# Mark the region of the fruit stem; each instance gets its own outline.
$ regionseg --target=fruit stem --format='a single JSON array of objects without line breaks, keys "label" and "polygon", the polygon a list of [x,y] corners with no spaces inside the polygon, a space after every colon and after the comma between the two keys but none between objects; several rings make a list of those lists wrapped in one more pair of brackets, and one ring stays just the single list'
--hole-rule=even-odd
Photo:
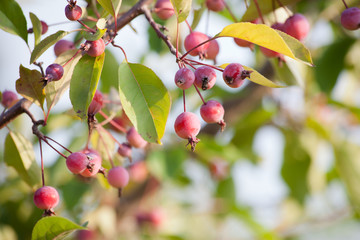
[{"label": "fruit stem", "polygon": [[125,133],[126,131],[126,129],[119,125],[115,122],[101,110],[99,111],[100,115],[101,115],[107,120],[109,120],[109,123],[114,127],[120,131]]},{"label": "fruit stem", "polygon": [[280,0],[275,0],[278,2],[279,6],[280,6],[285,10],[288,15],[288,16],[292,16],[291,12],[282,4]]},{"label": "fruit stem", "polygon": [[229,6],[226,2],[225,0],[223,1],[226,9],[235,23],[238,22],[237,18],[236,17],[231,10]]},{"label": "fruit stem", "polygon": [[263,24],[265,24],[265,22],[260,9],[259,5],[257,0],[254,0],[254,2],[256,6],[259,16]]},{"label": "fruit stem", "polygon": [[244,0],[245,6],[247,10],[249,7],[247,0]]},{"label": "fruit stem", "polygon": [[45,137],[43,140],[47,145],[48,143],[48,147],[49,145],[53,150],[66,159],[67,159],[67,156],[66,156],[60,152],[49,143],[46,139]]},{"label": "fruit stem", "polygon": [[42,145],[41,138],[39,138],[39,146],[40,150],[41,162],[41,168],[42,182],[42,186],[45,186],[44,170],[43,155],[42,149]]},{"label": "fruit stem", "polygon": [[[176,59],[178,59],[178,53],[179,39],[179,24],[177,20],[176,35]],[[179,66],[180,68],[180,65]]]},{"label": "fruit stem", "polygon": [[[92,9],[94,12],[97,18],[100,19],[101,17],[101,15],[100,15],[96,6],[97,2],[96,0],[93,0],[91,1]],[[116,19],[115,20],[116,22]]]},{"label": "fruit stem", "polygon": [[113,42],[111,42],[113,46],[118,48],[123,52],[124,56],[126,62],[129,63],[127,57],[127,56],[124,50],[121,46],[117,45]]},{"label": "fruit stem", "polygon": [[195,63],[199,65],[202,65],[207,66],[219,71],[223,72],[224,70],[213,65],[207,64],[200,62],[190,59],[186,59],[186,62],[191,61],[189,62]]},{"label": "fruit stem", "polygon": [[198,88],[194,83],[193,85],[195,88],[201,99],[204,104],[206,104],[206,103],[200,92]]},{"label": "fruit stem", "polygon": [[63,68],[77,56],[81,51],[80,48],[69,60],[62,65]]},{"label": "fruit stem", "polygon": [[205,44],[219,37],[214,36],[216,37],[210,38],[207,40],[199,44],[188,51],[183,55],[180,57],[180,60],[182,60],[192,51],[200,46]]},{"label": "fruit stem", "polygon": [[190,31],[190,33],[193,32],[193,31],[190,25],[186,19],[185,22],[188,27]]},{"label": "fruit stem", "polygon": [[184,112],[186,112],[186,107],[185,94],[185,88],[183,91],[183,102],[184,108]]},{"label": "fruit stem", "polygon": [[52,141],[57,144],[65,150],[71,154],[73,152],[71,151],[58,142],[51,138],[47,136],[44,136],[44,138]]},{"label": "fruit stem", "polygon": [[80,20],[77,20],[77,22],[78,22],[83,26],[89,31],[93,33],[95,33],[97,32],[93,29],[89,27],[84,23]]},{"label": "fruit stem", "polygon": [[346,0],[342,0],[342,1],[344,4],[346,8],[347,10],[348,8],[348,7],[345,1]]}]

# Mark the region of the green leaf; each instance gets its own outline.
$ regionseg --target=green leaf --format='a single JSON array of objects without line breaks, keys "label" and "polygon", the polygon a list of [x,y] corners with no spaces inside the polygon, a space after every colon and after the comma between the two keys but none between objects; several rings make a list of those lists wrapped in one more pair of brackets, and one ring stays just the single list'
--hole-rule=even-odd
[{"label": "green leaf", "polygon": [[70,33],[68,32],[63,31],[59,31],[51,35],[44,39],[37,45],[36,46],[31,54],[30,63],[31,64],[37,60],[46,50],[64,37],[68,34]]},{"label": "green leaf", "polygon": [[171,0],[171,2],[175,10],[175,13],[177,17],[179,23],[185,21],[189,14],[192,6],[192,0]]},{"label": "green leaf", "polygon": [[[64,68],[64,72],[63,76],[60,80],[56,81],[53,81],[47,84],[45,88],[45,92],[47,107],[48,111],[59,101],[61,97],[69,87],[70,86],[70,82],[74,69],[76,65],[82,56],[81,54],[77,54]],[[78,50],[70,50],[60,55],[55,61],[55,63],[62,65],[72,58],[77,51]]]},{"label": "green leaf", "polygon": [[164,134],[167,119],[170,109],[171,102],[170,101],[170,96],[165,86],[156,74],[150,69],[140,64],[135,64],[123,62],[119,68],[119,88],[120,98],[125,112],[141,136],[149,142],[155,142],[161,144],[160,140]]},{"label": "green leaf", "polygon": [[[251,3],[243,16],[241,21],[248,22],[253,20],[259,17],[258,11],[255,3],[253,2],[255,1],[247,1]],[[273,11],[274,11],[273,5],[273,1],[265,0],[258,0],[258,3],[262,14],[264,15]],[[281,4],[285,6],[299,1],[301,0],[281,0]],[[276,4],[276,8],[280,7],[280,6]]]},{"label": "green leaf", "polygon": [[233,180],[234,179],[230,177],[226,179],[219,182],[216,191],[216,197],[224,199],[228,204],[235,204],[236,200],[235,189],[235,185]]},{"label": "green leaf", "polygon": [[94,33],[91,33],[87,31],[83,30],[82,32],[81,30],[81,34],[86,40],[93,41],[100,39],[105,33],[106,33],[107,29],[96,29],[98,30]]},{"label": "green leaf", "polygon": [[59,238],[60,236],[63,240],[64,234],[68,234],[75,230],[82,229],[87,229],[65,218],[56,216],[52,216],[50,217],[45,217],[39,220],[34,227],[32,234],[32,240],[42,240],[61,239]]},{"label": "green leaf", "polygon": [[[242,65],[244,69],[248,71],[252,71],[250,74],[250,78],[247,78],[251,81],[260,85],[268,87],[277,88],[282,88],[287,86],[278,85],[265,77],[261,74],[255,70],[249,67]],[[229,65],[228,63],[218,66],[221,68],[225,69],[227,65]]]},{"label": "green leaf", "polygon": [[0,6],[0,28],[7,32],[20,36],[27,44],[28,38],[27,27],[27,23],[24,15],[21,8],[17,2],[13,0],[2,0]]},{"label": "green leaf", "polygon": [[112,52],[106,49],[105,52],[105,60],[101,76],[101,91],[105,93],[109,93],[111,87],[118,89],[118,72],[119,64]]},{"label": "green leaf", "polygon": [[273,77],[277,78],[278,81],[283,83],[287,86],[298,85],[301,80],[296,76],[295,75],[292,70],[288,65],[289,64],[282,64],[280,67],[278,59],[274,58],[271,59],[269,59],[270,62],[275,72],[275,76]]},{"label": "green leaf", "polygon": [[273,29],[270,27],[263,24],[255,24],[247,22],[237,23],[231,24],[225,27],[221,32],[216,35],[216,37],[230,37],[242,39],[267,48],[285,55],[296,60],[312,65],[312,61],[311,57],[310,52],[301,42],[294,38],[280,31]]},{"label": "green leaf", "polygon": [[297,134],[292,132],[284,132],[286,140],[284,151],[284,156],[283,165],[281,170],[281,174],[284,180],[290,189],[290,196],[294,197],[298,202],[303,203],[308,192],[307,176],[311,161],[310,155],[306,151],[303,147]]},{"label": "green leaf", "polygon": [[35,14],[34,14],[30,12],[31,13],[29,13],[33,28],[34,38],[35,39],[34,46],[35,46],[39,43],[41,39],[42,25],[40,21]]},{"label": "green leaf", "polygon": [[116,17],[119,12],[121,6],[122,0],[97,0],[100,5],[109,13],[114,17]]},{"label": "green leaf", "polygon": [[10,131],[6,138],[5,142],[4,155],[4,160],[7,165],[13,167],[17,172],[24,182],[25,181],[30,187],[35,188],[41,184],[41,171],[35,160],[35,154],[33,148],[32,143],[19,133],[14,132]]},{"label": "green leaf", "polygon": [[44,86],[41,80],[42,76],[40,72],[36,70],[32,70],[28,69],[21,65],[19,70],[20,74],[20,78],[16,81],[16,88],[17,92],[25,98],[26,98],[30,101],[33,102],[38,105],[43,109],[43,106],[45,98]]},{"label": "green leaf", "polygon": [[338,40],[329,46],[325,50],[320,57],[316,62],[315,74],[316,80],[321,90],[322,91],[328,94],[331,92],[335,85],[339,75],[342,70],[343,70],[345,57],[349,50],[356,40],[352,38],[344,38]]},{"label": "green leaf", "polygon": [[205,5],[206,4],[202,4],[200,8],[201,9],[194,10],[194,14],[193,19],[191,26],[191,29],[195,29],[199,23],[205,10],[207,9]]},{"label": "green leaf", "polygon": [[81,119],[87,118],[87,111],[90,104],[92,100],[96,90],[104,63],[105,53],[95,58],[87,55],[84,55],[80,60],[76,66],[73,73],[70,84],[70,99],[73,106],[74,110]]}]

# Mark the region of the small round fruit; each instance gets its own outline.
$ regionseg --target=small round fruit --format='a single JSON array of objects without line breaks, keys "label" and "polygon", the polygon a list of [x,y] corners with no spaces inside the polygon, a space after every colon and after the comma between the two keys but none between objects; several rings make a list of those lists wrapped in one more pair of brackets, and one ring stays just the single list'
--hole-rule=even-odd
[{"label": "small round fruit", "polygon": [[100,39],[93,41],[87,41],[86,40],[85,45],[90,44],[90,46],[88,50],[87,49],[87,54],[92,57],[96,57],[102,55],[105,49],[105,44],[104,40],[100,38]]},{"label": "small round fruit", "polygon": [[17,102],[18,98],[16,93],[12,91],[7,90],[2,93],[2,97],[1,104],[5,107],[3,108],[8,108],[15,104]]},{"label": "small round fruit", "polygon": [[100,154],[93,150],[88,150],[84,152],[86,154],[89,161],[86,169],[80,173],[81,176],[86,177],[92,177],[96,175],[99,171],[101,167],[102,161]]},{"label": "small round fruit", "polygon": [[196,138],[200,130],[201,126],[199,118],[194,113],[188,112],[182,112],[176,119],[174,126],[176,134],[180,137],[185,139],[189,139]]},{"label": "small round fruit", "polygon": [[284,31],[289,35],[301,41],[302,40],[306,37],[310,29],[310,25],[308,21],[304,15],[300,14],[294,14],[294,15],[290,17],[285,21],[284,26]]},{"label": "small round fruit", "polygon": [[225,4],[224,0],[206,0],[206,5],[209,10],[217,12],[221,11],[225,8]]},{"label": "small round fruit", "polygon": [[34,195],[34,202],[36,206],[40,209],[47,210],[49,210],[57,206],[59,202],[59,195],[56,189],[50,186],[45,186],[36,190],[35,194]]},{"label": "small round fruit", "polygon": [[130,159],[132,151],[132,150],[130,145],[126,143],[121,143],[123,144],[119,145],[117,152],[118,152],[120,156],[125,157],[129,157]]},{"label": "small round fruit", "polygon": [[223,120],[224,114],[224,110],[223,106],[217,101],[215,100],[209,100],[201,106],[200,111],[200,113],[204,121],[208,123],[217,123]]},{"label": "small round fruit", "polygon": [[145,141],[142,137],[136,130],[134,127],[132,127],[127,131],[126,138],[128,142],[132,147],[139,148],[143,148],[147,145],[147,141]]},{"label": "small round fruit", "polygon": [[[208,36],[203,33],[199,32],[191,32],[185,39],[184,44],[186,51],[189,51],[201,43],[206,41],[210,38]],[[206,56],[206,52],[209,47],[209,42],[198,47],[190,52],[188,53],[192,56],[196,56],[198,55],[201,57],[199,58],[204,58]]]},{"label": "small round fruit", "polygon": [[47,23],[43,22],[45,21],[40,21],[42,28],[42,32],[41,33],[42,35],[46,33],[48,31],[48,27]]},{"label": "small round fruit", "polygon": [[64,71],[63,67],[61,65],[57,64],[50,64],[46,69],[46,78],[47,80],[56,81],[61,79],[63,75]]},{"label": "small round fruit", "polygon": [[203,66],[198,68],[195,70],[195,85],[203,90],[206,90],[211,88],[215,85],[216,81],[216,73],[213,68],[207,66]]},{"label": "small round fruit", "polygon": [[168,19],[172,16],[173,16],[175,12],[170,0],[157,0],[157,1],[155,5],[155,12],[158,17],[163,20],[167,20]]},{"label": "small round fruit", "polygon": [[68,40],[67,40],[61,39],[63,40],[59,40],[54,46],[54,50],[55,54],[57,57],[63,53],[69,50],[71,50],[75,49],[75,47],[74,43]]},{"label": "small round fruit", "polygon": [[133,182],[140,183],[145,181],[148,175],[148,170],[145,161],[140,161],[135,163],[129,167],[129,172],[130,178]]},{"label": "small round fruit", "polygon": [[107,178],[110,185],[116,188],[122,188],[126,186],[128,184],[129,180],[129,174],[127,170],[125,168],[118,166],[119,167],[115,167],[109,170]]},{"label": "small round fruit", "polygon": [[231,87],[233,88],[237,88],[241,86],[242,85],[244,81],[243,81],[246,77],[250,77],[250,71],[246,71],[241,64],[235,63],[231,63],[233,64],[230,64],[224,69],[223,74],[223,78],[226,84]]},{"label": "small round fruit", "polygon": [[221,180],[226,178],[229,174],[229,165],[226,161],[219,159],[218,159],[211,162],[210,161],[209,168],[210,172],[212,177],[216,179],[217,180]]},{"label": "small round fruit", "polygon": [[92,100],[88,108],[88,115],[93,116],[99,112],[103,106],[103,94],[99,91],[97,89]]},{"label": "small round fruit", "polygon": [[94,230],[82,229],[83,230],[78,230],[76,234],[76,238],[74,239],[79,240],[94,240],[99,239],[96,232]]},{"label": "small round fruit", "polygon": [[341,17],[341,23],[344,28],[350,30],[355,30],[359,28],[360,26],[360,9],[356,7],[350,7],[352,8],[348,8],[342,12]]},{"label": "small round fruit", "polygon": [[206,55],[206,59],[208,59],[215,60],[218,54],[220,49],[219,50],[219,45],[217,41],[217,40],[213,39],[215,40],[210,41],[209,48],[207,50]]},{"label": "small round fruit", "polygon": [[[125,129],[131,126],[131,122],[127,116],[124,111],[122,111],[121,116],[117,116],[113,118],[113,122],[121,128]],[[111,125],[110,126],[112,130],[119,132],[123,132],[120,129],[115,126]]]},{"label": "small round fruit", "polygon": [[253,49],[254,44],[253,43],[242,39],[236,38],[234,38],[235,43],[239,46],[242,47],[250,47],[248,48]]},{"label": "small round fruit", "polygon": [[182,68],[178,70],[175,75],[175,83],[178,87],[182,89],[186,89],[190,88],[193,84],[195,80],[195,76],[194,72],[187,68]]},{"label": "small round fruit", "polygon": [[74,152],[68,156],[66,160],[66,163],[67,167],[70,171],[71,172],[75,174],[78,174],[84,171],[87,167],[89,163],[89,159],[88,159],[87,155],[81,152]]},{"label": "small round fruit", "polygon": [[82,10],[80,6],[71,4],[68,4],[65,8],[65,16],[71,21],[76,21],[81,18],[82,14]]}]

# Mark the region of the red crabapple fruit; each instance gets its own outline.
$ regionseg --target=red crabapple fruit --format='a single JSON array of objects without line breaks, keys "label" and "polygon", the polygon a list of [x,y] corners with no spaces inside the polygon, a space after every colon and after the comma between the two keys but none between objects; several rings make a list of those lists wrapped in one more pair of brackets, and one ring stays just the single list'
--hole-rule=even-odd
[{"label": "red crabapple fruit", "polygon": [[301,41],[302,40],[306,37],[310,29],[310,25],[307,19],[304,15],[300,14],[294,14],[294,15],[290,17],[285,21],[284,26],[284,31],[289,35]]},{"label": "red crabapple fruit", "polygon": [[102,160],[99,154],[99,153],[94,150],[91,150],[89,149],[84,151],[89,161],[86,169],[80,173],[81,176],[86,177],[92,177],[96,175],[99,171],[101,168]]},{"label": "red crabapple fruit", "polygon": [[[126,129],[127,128],[130,126],[131,126],[131,122],[123,110],[120,116],[118,116],[114,117],[113,120],[114,123],[122,128]],[[112,125],[109,127],[115,131],[121,131],[121,130]]]},{"label": "red crabapple fruit", "polygon": [[121,143],[123,144],[119,145],[117,152],[118,152],[120,156],[125,157],[127,157],[131,159],[131,155],[132,151],[130,144],[126,143]]},{"label": "red crabapple fruit", "polygon": [[42,21],[40,21],[42,28],[42,32],[41,33],[42,35],[46,33],[48,30],[48,26],[46,22]]},{"label": "red crabapple fruit", "polygon": [[84,171],[87,167],[89,163],[89,159],[88,159],[87,155],[81,152],[74,152],[68,156],[66,160],[66,163],[67,167],[70,171],[71,172],[75,174],[79,174]]},{"label": "red crabapple fruit", "polygon": [[[279,53],[264,47],[260,47],[260,50],[266,57],[271,58],[277,57],[278,58],[283,59],[283,55]],[[271,28],[285,32],[285,25],[282,23],[277,23],[279,22],[272,24]]]},{"label": "red crabapple fruit", "polygon": [[145,161],[140,161],[135,163],[129,167],[129,173],[131,181],[138,183],[144,182],[148,175],[148,170]]},{"label": "red crabapple fruit", "polygon": [[195,80],[195,76],[194,72],[187,68],[181,68],[176,72],[175,77],[175,83],[178,87],[182,89],[186,89],[190,88],[193,84]]},{"label": "red crabapple fruit", "polygon": [[235,63],[231,63],[233,64],[230,64],[224,69],[223,74],[223,78],[226,84],[232,88],[236,88],[240,87],[243,83],[245,78],[250,78],[250,73],[253,71],[250,71],[244,70],[243,66],[241,64]]},{"label": "red crabapple fruit", "polygon": [[122,188],[126,186],[128,184],[129,180],[129,175],[128,171],[124,168],[119,166],[115,167],[113,167],[113,168],[109,170],[107,178],[110,185],[116,188]]},{"label": "red crabapple fruit", "polygon": [[61,79],[63,75],[64,71],[63,67],[60,65],[55,63],[50,65],[46,68],[46,73],[45,80],[49,81],[56,81]]},{"label": "red crabapple fruit", "polygon": [[52,209],[58,205],[59,201],[59,195],[56,189],[50,186],[44,186],[36,190],[35,194],[33,199],[36,206],[40,209],[46,210],[45,213],[46,215],[50,215],[54,214]]},{"label": "red crabapple fruit", "polygon": [[3,108],[8,108],[15,104],[17,102],[18,98],[16,93],[12,91],[7,90],[3,92],[2,95],[1,104],[5,107]]},{"label": "red crabapple fruit", "polygon": [[168,19],[172,16],[173,16],[175,12],[170,0],[157,0],[157,1],[155,5],[155,12],[158,17],[163,20],[167,20]]},{"label": "red crabapple fruit", "polygon": [[103,106],[103,94],[99,91],[97,89],[92,100],[88,108],[88,114],[89,116],[93,116],[99,112]]},{"label": "red crabapple fruit", "polygon": [[77,231],[75,240],[94,240],[99,239],[96,232],[93,230],[86,229],[82,229]]},{"label": "red crabapple fruit", "polygon": [[136,130],[134,127],[132,127],[127,131],[126,136],[126,138],[128,142],[132,147],[139,148],[143,148],[147,145],[147,141],[145,141],[142,137]]},{"label": "red crabapple fruit", "polygon": [[215,40],[213,40],[209,42],[209,46],[206,53],[206,59],[208,59],[215,60],[218,54],[220,49],[219,50],[219,45],[217,41],[217,40],[213,39]]},{"label": "red crabapple fruit", "polygon": [[206,2],[205,2],[208,9],[212,11],[217,12],[221,11],[225,8],[225,4],[224,0],[206,0]]},{"label": "red crabapple fruit", "polygon": [[[210,38],[208,36],[203,33],[199,32],[191,32],[185,39],[184,44],[186,51],[189,51],[200,44],[201,43],[206,41]],[[196,56],[198,55],[201,57],[199,58],[204,58],[206,56],[206,52],[209,46],[209,42],[208,42],[196,48],[190,52],[188,53],[192,56]]]},{"label": "red crabapple fruit", "polygon": [[216,73],[213,68],[207,66],[203,66],[198,68],[195,70],[195,85],[203,90],[206,90],[211,88],[215,85],[216,79]]},{"label": "red crabapple fruit", "polygon": [[63,53],[69,50],[71,50],[75,49],[75,46],[73,42],[72,41],[61,39],[63,40],[59,40],[54,46],[54,50],[55,54],[57,57]]},{"label": "red crabapple fruit", "polygon": [[82,15],[82,11],[81,7],[75,4],[69,3],[65,8],[65,16],[71,21],[76,21],[80,19]]},{"label": "red crabapple fruit", "polygon": [[85,46],[89,45],[89,49],[87,50],[87,54],[92,57],[96,57],[102,55],[105,49],[105,44],[104,40],[100,38],[100,39],[93,41],[87,41],[85,42]]},{"label": "red crabapple fruit", "polygon": [[350,30],[355,30],[359,28],[360,26],[360,9],[356,7],[350,7],[352,8],[348,8],[342,12],[341,17],[341,23],[344,28]]},{"label": "red crabapple fruit", "polygon": [[178,136],[185,139],[188,139],[188,144],[192,145],[191,146],[192,152],[193,150],[194,152],[196,143],[200,140],[195,137],[197,136],[199,132],[201,127],[199,118],[193,113],[189,112],[182,112],[176,119],[174,125],[175,131]]},{"label": "red crabapple fruit", "polygon": [[223,107],[218,101],[214,100],[209,100],[201,106],[200,110],[200,114],[201,114],[203,120],[208,123],[216,123],[220,125],[221,127],[221,131],[223,131],[226,125],[223,118],[224,118],[224,109]]}]

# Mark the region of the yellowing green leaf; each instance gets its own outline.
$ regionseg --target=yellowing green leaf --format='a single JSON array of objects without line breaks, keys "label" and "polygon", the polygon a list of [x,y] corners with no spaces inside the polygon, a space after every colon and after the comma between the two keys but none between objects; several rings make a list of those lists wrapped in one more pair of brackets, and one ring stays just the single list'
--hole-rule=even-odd
[{"label": "yellowing green leaf", "polygon": [[33,28],[32,26],[35,41],[34,42],[34,46],[36,46],[40,41],[41,40],[42,26],[40,21],[36,15],[30,12],[30,17],[32,24]]},{"label": "yellowing green leaf", "polygon": [[312,65],[312,61],[311,57],[310,52],[301,42],[294,38],[280,31],[272,29],[272,28],[263,24],[256,24],[245,22],[237,23],[231,24],[225,27],[221,32],[216,35],[216,37],[230,37],[242,39],[267,48],[285,55],[289,57],[303,62]]},{"label": "yellowing green leaf", "polygon": [[170,108],[170,97],[169,93],[160,79],[152,70],[140,64],[135,64],[123,62],[119,68],[119,92],[122,105],[125,112],[141,136],[149,142],[161,143],[160,140],[164,135],[165,127]]},{"label": "yellowing green leaf", "polygon": [[100,5],[109,13],[114,17],[116,17],[119,11],[121,6],[122,0],[97,0]]},{"label": "yellowing green leaf", "polygon": [[171,0],[171,2],[175,10],[175,13],[177,17],[179,23],[185,21],[189,14],[192,6],[192,0]]}]

